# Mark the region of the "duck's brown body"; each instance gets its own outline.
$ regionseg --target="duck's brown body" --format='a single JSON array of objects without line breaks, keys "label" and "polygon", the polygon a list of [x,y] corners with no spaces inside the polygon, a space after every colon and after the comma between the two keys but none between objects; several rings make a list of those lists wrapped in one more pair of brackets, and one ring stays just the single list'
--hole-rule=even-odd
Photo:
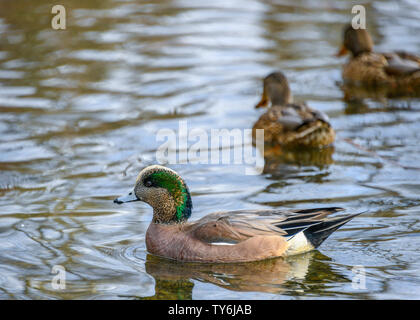
[{"label": "duck's brown body", "polygon": [[215,263],[227,263],[255,261],[307,252],[312,250],[318,246],[335,230],[353,218],[355,215],[328,218],[331,214],[341,210],[340,208],[322,208],[314,209],[290,211],[276,210],[246,210],[212,213],[195,222],[169,223],[151,223],[146,233],[146,246],[149,253],[159,256],[181,261]]},{"label": "duck's brown body", "polygon": [[373,50],[373,42],[367,30],[363,29],[354,29],[350,26],[346,26],[344,30],[344,39],[343,46],[338,56],[344,55],[345,53],[350,52],[351,56],[348,62],[343,66],[342,75],[345,85],[366,87],[373,88],[386,88],[386,95],[391,96],[399,96],[410,95],[420,93],[420,57],[403,51],[399,51],[386,53],[378,53]]},{"label": "duck's brown body", "polygon": [[[236,244],[217,245],[211,244],[203,239],[195,232],[188,232],[189,224],[174,224],[172,225],[151,223],[146,234],[146,245],[149,252],[155,255],[181,261],[216,263],[242,262],[262,260],[269,258],[278,257],[282,256],[287,248],[287,241],[283,237],[274,235],[256,236],[245,240]],[[209,234],[203,233],[207,236]]]},{"label": "duck's brown body", "polygon": [[344,65],[342,73],[344,81],[349,84],[360,85],[365,85],[373,87],[382,86],[389,86],[395,93],[399,91],[410,93],[420,89],[420,58],[408,54],[400,53],[383,54],[370,52],[362,54],[356,57],[351,58],[349,62]]}]

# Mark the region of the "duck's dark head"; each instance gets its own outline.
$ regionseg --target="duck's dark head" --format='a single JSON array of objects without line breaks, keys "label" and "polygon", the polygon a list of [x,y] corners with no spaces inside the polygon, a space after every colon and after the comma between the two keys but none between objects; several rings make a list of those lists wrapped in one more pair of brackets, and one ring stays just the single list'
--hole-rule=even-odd
[{"label": "duck's dark head", "polygon": [[369,52],[373,52],[373,42],[367,30],[365,29],[354,29],[350,24],[345,26],[343,33],[343,44],[340,50],[337,54],[337,56],[342,56],[350,52],[355,57],[363,53]]},{"label": "duck's dark head", "polygon": [[192,203],[190,194],[187,186],[181,177],[174,170],[158,165],[153,165],[145,168],[139,173],[134,190],[126,196],[120,197],[113,201],[119,204],[134,201],[142,201],[149,204],[153,209],[153,223],[176,223],[185,221],[190,217],[192,209]]},{"label": "duck's dark head", "polygon": [[285,105],[292,102],[292,97],[287,78],[283,73],[278,71],[270,74],[264,79],[263,84],[263,92],[262,97],[260,101],[256,106],[256,108],[265,107],[271,102],[272,105],[276,105],[278,106]]}]

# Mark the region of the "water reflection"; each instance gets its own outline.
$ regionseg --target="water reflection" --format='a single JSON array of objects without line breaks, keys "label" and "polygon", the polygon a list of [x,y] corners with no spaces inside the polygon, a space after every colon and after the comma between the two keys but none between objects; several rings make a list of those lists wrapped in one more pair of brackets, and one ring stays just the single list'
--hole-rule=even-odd
[{"label": "water reflection", "polygon": [[148,254],[145,265],[147,273],[155,278],[155,292],[153,296],[141,297],[141,299],[191,299],[193,295],[194,281],[212,284],[231,291],[248,292],[261,292],[273,294],[295,294],[295,289],[299,287],[300,294],[315,294],[323,289],[323,283],[330,280],[349,283],[351,280],[333,270],[327,263],[330,259],[318,251],[315,251],[285,259],[279,258],[248,263],[232,264],[206,264],[177,262],[161,258]]},{"label": "water reflection", "polygon": [[263,172],[266,173],[271,174],[277,171],[281,171],[284,166],[293,165],[300,167],[304,167],[315,166],[321,170],[334,163],[333,157],[335,146],[330,146],[322,148],[298,148],[290,149],[277,147],[279,146],[271,147],[266,145],[264,149],[264,160],[265,162]]},{"label": "water reflection", "polygon": [[341,83],[337,83],[343,93],[343,100],[350,103],[359,102],[361,103],[366,100],[374,100],[386,105],[390,99],[395,99],[395,98],[407,100],[420,97],[420,89],[417,91],[408,90],[411,92],[409,93],[402,93],[401,90],[395,91],[393,88],[381,87],[368,88],[364,87]]},{"label": "water reflection", "polygon": [[353,99],[345,103],[345,110],[344,110],[346,114],[361,114],[370,113],[391,112],[408,111],[416,112],[418,108],[417,105],[418,100],[414,99],[400,99],[386,100],[373,98],[373,100]]},{"label": "water reflection", "polygon": [[192,296],[186,292],[192,291],[193,287],[191,280],[196,280],[211,283],[226,289],[238,291],[257,291],[269,293],[279,293],[283,291],[282,286],[288,279],[296,277],[304,278],[307,272],[311,258],[310,254],[304,255],[294,262],[293,266],[282,258],[273,259],[262,261],[248,263],[232,264],[204,264],[182,263],[161,258],[148,254],[146,261],[146,272],[154,277],[156,281],[154,298],[159,298],[163,295],[176,300],[179,296],[179,283],[189,283],[187,291],[183,291],[182,297]]}]

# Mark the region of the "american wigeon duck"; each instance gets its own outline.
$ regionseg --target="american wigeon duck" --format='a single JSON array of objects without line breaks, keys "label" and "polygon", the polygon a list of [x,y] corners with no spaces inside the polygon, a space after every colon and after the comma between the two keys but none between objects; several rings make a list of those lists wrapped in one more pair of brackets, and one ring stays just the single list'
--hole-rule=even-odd
[{"label": "american wigeon duck", "polygon": [[304,103],[292,103],[292,96],[287,79],[282,72],[275,72],[268,75],[263,82],[263,92],[261,100],[256,106],[256,108],[267,107],[271,102],[271,107],[260,117],[253,127],[254,137],[256,129],[264,129],[264,141],[267,143],[284,147],[322,147],[330,145],[335,141],[335,133],[326,114],[320,111],[312,109]]},{"label": "american wigeon duck", "polygon": [[342,56],[348,53],[352,54],[349,60],[343,67],[342,72],[343,79],[346,84],[359,86],[378,87],[384,86],[389,88],[387,94],[392,96],[401,95],[409,95],[420,91],[420,57],[403,51],[398,51],[387,53],[382,53],[374,52],[372,38],[366,29],[354,29],[350,24],[344,27],[343,38],[343,44],[336,56]]},{"label": "american wigeon duck", "polygon": [[339,208],[323,208],[299,210],[243,210],[212,213],[194,222],[187,221],[192,211],[192,202],[189,190],[185,182],[174,170],[158,165],[154,165],[144,168],[138,175],[134,189],[126,196],[117,198],[113,201],[118,204],[134,201],[143,201],[153,207],[153,217],[146,233],[146,246],[149,253],[163,257],[182,261],[216,263],[228,263],[254,261],[306,252],[316,248],[334,231],[357,215],[347,215],[331,218],[330,214],[343,210]]}]

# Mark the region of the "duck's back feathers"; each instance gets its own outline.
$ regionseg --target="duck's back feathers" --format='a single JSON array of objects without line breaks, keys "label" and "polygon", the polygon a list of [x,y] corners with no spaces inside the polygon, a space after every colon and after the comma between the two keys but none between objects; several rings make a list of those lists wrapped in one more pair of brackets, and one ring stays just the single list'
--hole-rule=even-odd
[{"label": "duck's back feathers", "polygon": [[316,147],[329,145],[333,143],[335,136],[334,130],[332,128],[327,115],[320,111],[312,109],[303,103],[299,104],[295,103],[291,103],[284,106],[273,106],[264,113],[254,125],[253,130],[260,129],[264,129],[264,138],[265,142],[269,143],[282,145],[288,147],[297,147],[301,146],[312,147]]},{"label": "duck's back feathers", "polygon": [[414,73],[420,71],[420,57],[404,52],[392,52],[394,53],[383,54],[387,60],[388,64],[385,68],[385,72],[389,75],[399,77],[412,75]]},{"label": "duck's back feathers", "polygon": [[[302,210],[244,210],[214,213],[210,214],[195,222],[189,223],[186,230],[197,238],[208,243],[237,243],[255,236],[266,236],[273,235],[287,237],[291,237],[302,231],[308,232],[308,234],[323,232],[323,235],[330,231],[327,236],[343,224],[353,218],[353,216],[347,216],[335,218],[327,217],[330,215],[343,209],[335,207],[330,208],[321,208]],[[317,247],[327,238],[323,236],[321,242],[318,236],[311,236],[315,240],[313,246]]]}]

